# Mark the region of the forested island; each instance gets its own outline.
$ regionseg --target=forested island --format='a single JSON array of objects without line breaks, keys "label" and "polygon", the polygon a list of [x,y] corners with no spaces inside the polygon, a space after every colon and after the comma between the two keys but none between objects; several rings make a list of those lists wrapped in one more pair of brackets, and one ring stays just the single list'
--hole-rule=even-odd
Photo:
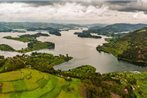
[{"label": "forested island", "polygon": [[37,41],[37,37],[44,36],[50,36],[48,34],[38,33],[32,35],[28,34],[22,35],[18,37],[5,36],[4,38],[9,39],[20,41],[25,42],[27,42],[27,48],[22,49],[20,50],[16,50],[11,47],[11,46],[4,44],[0,44],[0,50],[5,51],[14,51],[24,53],[33,51],[37,50],[46,49],[54,49],[55,48],[55,44],[51,42],[45,42]]},{"label": "forested island", "polygon": [[21,35],[18,37],[5,36],[4,38],[9,39],[20,41],[25,42],[36,41],[37,39],[35,38],[42,36],[49,36],[49,34],[39,33],[35,33],[37,34],[31,34],[33,35],[29,34]]},{"label": "forested island", "polygon": [[29,42],[27,46],[29,46],[27,48],[23,48],[20,50],[16,50],[11,47],[11,46],[4,44],[0,44],[0,50],[5,51],[14,51],[24,53],[33,51],[37,50],[46,49],[54,49],[55,48],[55,44],[51,42],[45,42],[37,41],[38,40]]},{"label": "forested island", "polygon": [[74,34],[78,36],[78,37],[85,38],[94,38],[99,39],[103,37],[97,35],[93,35],[85,31],[86,32],[82,31],[84,32],[75,32]]},{"label": "forested island", "polygon": [[47,49],[54,49],[55,48],[55,44],[51,42],[47,42],[35,41],[31,41],[33,42],[29,42],[27,46],[29,47],[19,50],[17,51],[23,53],[34,51],[36,50]]}]

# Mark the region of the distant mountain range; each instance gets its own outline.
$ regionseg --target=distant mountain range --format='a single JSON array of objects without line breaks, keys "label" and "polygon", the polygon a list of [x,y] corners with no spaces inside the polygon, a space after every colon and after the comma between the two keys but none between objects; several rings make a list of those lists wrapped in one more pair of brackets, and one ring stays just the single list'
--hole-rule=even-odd
[{"label": "distant mountain range", "polygon": [[120,23],[108,25],[104,24],[89,24],[85,25],[71,24],[64,24],[50,23],[46,23],[24,22],[0,22],[0,32],[7,32],[16,31],[16,30],[21,32],[21,28],[22,29],[29,31],[42,30],[46,30],[50,32],[52,34],[59,35],[59,36],[62,34],[59,34],[60,30],[67,30],[79,28],[84,27],[88,27],[88,30],[81,32],[83,33],[85,33],[81,35],[90,35],[87,33],[96,33],[101,35],[114,36],[119,36],[123,34],[121,33],[131,32],[142,28],[147,27],[147,24],[136,24]]},{"label": "distant mountain range", "polygon": [[123,32],[131,32],[142,28],[147,27],[147,24],[134,24],[120,23],[116,23],[118,24],[113,24],[102,27],[98,26],[96,26],[88,27],[90,28],[86,31],[90,33],[95,33],[104,35],[108,35],[112,36],[118,33],[119,34]]},{"label": "distant mountain range", "polygon": [[0,32],[9,32],[14,30],[15,29],[19,29],[34,30],[32,31],[37,30],[44,30],[57,29],[55,30],[59,29],[57,30],[62,29],[66,29],[64,28],[69,29],[73,29],[77,27],[81,27],[81,25],[73,24],[63,24],[49,23],[42,23],[28,22],[0,22]]}]

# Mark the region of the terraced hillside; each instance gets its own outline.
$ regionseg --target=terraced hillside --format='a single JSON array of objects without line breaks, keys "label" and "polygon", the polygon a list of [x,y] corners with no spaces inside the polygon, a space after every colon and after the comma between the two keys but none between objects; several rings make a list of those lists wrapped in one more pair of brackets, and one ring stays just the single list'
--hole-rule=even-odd
[{"label": "terraced hillside", "polygon": [[72,81],[67,81],[63,78],[58,77],[50,74],[40,72],[40,71],[35,70],[25,68],[27,69],[23,69],[15,71],[8,72],[0,74],[0,98],[81,98],[79,89],[80,81],[79,79],[72,79]]}]

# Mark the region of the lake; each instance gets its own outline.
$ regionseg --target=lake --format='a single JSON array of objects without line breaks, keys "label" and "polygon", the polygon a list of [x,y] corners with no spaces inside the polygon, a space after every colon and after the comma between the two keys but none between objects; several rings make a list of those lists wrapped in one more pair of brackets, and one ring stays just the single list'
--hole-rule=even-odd
[{"label": "lake", "polygon": [[[96,48],[98,45],[102,45],[102,44],[107,42],[104,40],[105,36],[102,36],[102,39],[81,38],[77,37],[78,36],[73,34],[76,32],[79,32],[83,30],[79,29],[78,30],[74,30],[64,31],[61,32],[62,36],[60,36],[50,35],[49,37],[45,37],[41,36],[42,37],[36,38],[40,41],[47,41],[54,42],[55,44],[55,49],[53,50],[44,49],[36,52],[42,52],[51,53],[55,55],[64,54],[64,55],[68,54],[68,55],[73,57],[73,59],[68,62],[58,65],[53,68],[57,69],[66,70],[70,69],[83,65],[91,65],[95,67],[97,71],[98,72],[105,73],[109,72],[126,71],[140,71],[145,70],[145,68],[139,67],[129,63],[121,61],[118,61],[117,58],[110,54],[104,53],[99,53],[96,49]],[[1,33],[0,38],[0,43],[3,43],[8,44],[14,48],[17,49],[19,49],[27,47],[27,43],[20,42],[18,41],[14,41],[1,38],[4,36],[9,36],[7,35],[16,36],[26,34],[30,34],[35,33],[37,32],[28,32],[26,33]],[[1,56],[2,55],[9,56],[13,56],[18,54],[20,53],[12,52],[6,52],[0,51]],[[42,33],[46,33],[48,32],[44,32]],[[31,53],[26,53],[29,54]]]}]

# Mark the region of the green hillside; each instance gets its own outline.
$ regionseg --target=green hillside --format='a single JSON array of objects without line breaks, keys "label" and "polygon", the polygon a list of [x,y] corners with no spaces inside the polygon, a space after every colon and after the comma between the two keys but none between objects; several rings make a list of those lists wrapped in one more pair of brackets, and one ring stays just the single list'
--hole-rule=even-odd
[{"label": "green hillside", "polygon": [[117,39],[113,39],[108,43],[102,45],[104,46],[98,46],[97,49],[99,51],[103,51],[108,53],[112,53],[114,55],[118,57],[118,59],[126,61],[139,65],[143,66],[147,66],[147,28],[143,28],[145,29],[141,29],[130,33],[126,35],[121,38]]},{"label": "green hillside", "polygon": [[[90,71],[92,67],[88,66],[83,66],[85,67],[80,67],[77,69],[67,72],[70,73],[70,76],[63,74],[59,73],[55,75],[38,71],[34,69],[26,68],[8,72],[2,73],[0,75],[0,98],[147,98],[147,89],[146,91],[147,83],[147,72],[138,73],[126,72],[110,73],[101,75],[92,71],[89,73],[92,75],[87,76],[84,78],[79,78],[81,77],[75,78],[70,78],[75,75],[74,71],[77,72],[83,71],[80,74],[82,75],[85,69]],[[85,72],[87,74],[90,72]]]},{"label": "green hillside", "polygon": [[82,98],[80,95],[79,90],[80,80],[76,79],[72,79],[72,81],[67,81],[62,78],[49,74],[40,72],[36,70],[30,69],[22,69],[20,70],[14,71],[0,74],[0,98]]}]

